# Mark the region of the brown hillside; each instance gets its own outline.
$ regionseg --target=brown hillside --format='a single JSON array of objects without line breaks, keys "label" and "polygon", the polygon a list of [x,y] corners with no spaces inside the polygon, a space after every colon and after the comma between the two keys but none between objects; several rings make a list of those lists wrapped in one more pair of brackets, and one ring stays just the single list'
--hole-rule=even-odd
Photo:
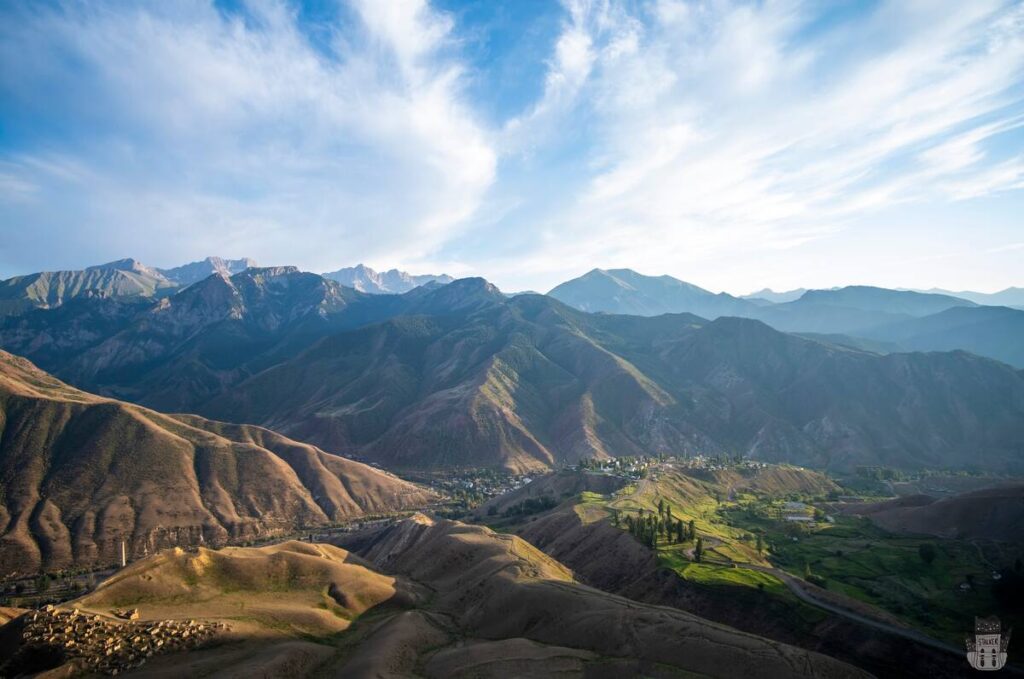
[{"label": "brown hillside", "polygon": [[167,546],[225,542],[338,521],[370,513],[391,512],[424,505],[432,498],[429,492],[387,474],[256,427],[222,424],[187,415],[171,416],[79,391],[42,372],[25,360],[0,351],[0,569],[1,574],[116,562],[123,539],[133,559]]},{"label": "brown hillside", "polygon": [[924,501],[924,496],[914,496],[872,505],[851,507],[850,512],[866,515],[879,526],[895,533],[933,535],[945,538],[993,540],[1019,543],[1024,541],[1024,484],[978,490],[939,500]]},{"label": "brown hillside", "polygon": [[438,591],[432,609],[452,620],[458,631],[469,631],[480,640],[438,650],[425,664],[431,676],[505,676],[534,669],[537,676],[557,676],[557,667],[576,672],[600,658],[604,673],[596,676],[676,676],[681,673],[723,677],[866,676],[858,670],[827,657],[749,635],[678,610],[640,604],[577,584],[567,569],[520,538],[494,533],[488,529],[418,517],[388,527],[370,538],[362,538],[358,551],[384,572],[405,575]]},{"label": "brown hillside", "polygon": [[[292,542],[265,548],[199,549],[195,554],[171,549],[128,567],[88,596],[52,612],[29,614],[0,629],[0,639],[14,642],[13,661],[18,668],[73,670],[98,656],[99,663],[111,663],[107,647],[132,676],[305,677],[309,676],[450,678],[681,676],[818,677],[825,679],[867,676],[863,672],[830,658],[732,630],[676,610],[635,603],[576,584],[567,569],[518,538],[452,522],[435,522],[420,515],[362,536],[364,552],[401,573],[383,574],[384,569],[335,546]],[[73,621],[46,633],[45,654],[27,652],[19,631],[34,622],[32,616]],[[119,621],[114,617],[129,607],[138,611],[138,621]],[[182,629],[202,631],[199,642],[182,639]],[[116,637],[112,645],[95,644],[96,629],[101,637]],[[131,655],[134,648],[150,648],[151,656]],[[156,639],[172,640],[157,646]]]}]

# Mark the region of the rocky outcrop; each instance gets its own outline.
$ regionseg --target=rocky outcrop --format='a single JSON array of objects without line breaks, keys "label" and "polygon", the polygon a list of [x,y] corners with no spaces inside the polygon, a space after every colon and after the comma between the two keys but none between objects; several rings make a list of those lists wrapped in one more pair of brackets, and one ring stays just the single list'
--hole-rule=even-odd
[{"label": "rocky outcrop", "polygon": [[118,621],[74,609],[69,611],[48,605],[44,610],[29,612],[8,624],[20,627],[20,644],[17,652],[0,667],[0,676],[17,676],[67,664],[82,673],[95,673],[113,676],[142,667],[152,656],[199,648],[228,628],[225,623],[215,622],[168,620],[136,622]]}]

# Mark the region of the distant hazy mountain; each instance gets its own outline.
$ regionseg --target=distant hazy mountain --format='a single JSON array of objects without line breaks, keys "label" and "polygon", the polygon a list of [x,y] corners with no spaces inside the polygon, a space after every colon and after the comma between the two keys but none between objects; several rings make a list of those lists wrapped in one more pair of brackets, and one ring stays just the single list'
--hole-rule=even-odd
[{"label": "distant hazy mountain", "polygon": [[973,307],[955,307],[929,316],[904,320],[861,331],[865,337],[898,345],[903,351],[949,351],[959,349],[1000,360],[1020,368],[1024,368],[1024,310],[995,306],[977,306]]},{"label": "distant hazy mountain", "polygon": [[257,263],[253,260],[248,258],[229,260],[211,256],[199,261],[168,269],[159,269],[158,271],[170,280],[181,286],[187,286],[206,278],[215,273],[226,276],[230,276],[245,270],[250,267],[256,267]]},{"label": "distant hazy mountain", "polygon": [[995,293],[983,293],[970,291],[952,292],[940,289],[931,289],[924,292],[943,294],[961,298],[983,305],[996,306],[1024,307],[1024,288],[1018,287],[1010,287]]},{"label": "distant hazy mountain", "polygon": [[452,282],[453,278],[445,274],[435,275],[414,275],[395,269],[383,272],[379,272],[360,264],[354,267],[343,268],[333,272],[323,273],[324,277],[334,280],[344,285],[369,294],[400,294],[431,282],[446,284]]},{"label": "distant hazy mountain", "polygon": [[188,415],[163,415],[141,407],[88,394],[60,382],[23,359],[0,351],[0,421],[5,425],[0,450],[0,573],[35,573],[42,567],[49,569],[112,563],[119,557],[121,539],[134,557],[170,546],[243,539],[361,516],[422,506],[432,498],[429,492],[352,460],[341,458],[258,427],[219,423]]},{"label": "distant hazy mountain", "polygon": [[973,302],[947,295],[921,293],[866,286],[849,286],[828,290],[809,290],[798,299],[800,303],[808,305],[827,305],[850,308],[866,311],[875,311],[893,314],[903,314],[918,317],[940,312],[953,307],[962,306],[976,306]]},{"label": "distant hazy mountain", "polygon": [[147,267],[133,259],[124,259],[105,264],[89,267],[83,270],[44,272],[14,277],[0,282],[0,316],[19,314],[34,308],[51,308],[59,306],[67,300],[86,295],[98,295],[129,298],[147,298],[169,293],[177,285],[157,270]]},{"label": "distant hazy mountain", "polygon": [[869,329],[935,313],[957,306],[974,307],[973,302],[949,296],[864,286],[850,286],[826,290],[809,290],[795,301],[761,307],[746,315],[761,320],[778,329],[788,332],[858,335]]},{"label": "distant hazy mountain", "polygon": [[775,303],[782,303],[794,301],[804,294],[808,290],[805,288],[799,288],[787,291],[776,292],[769,288],[764,288],[762,290],[741,296],[741,298],[755,301],[759,299]]},{"label": "distant hazy mountain", "polygon": [[595,269],[580,277],[563,283],[550,290],[548,295],[582,311],[647,316],[685,312],[712,319],[722,316],[750,315],[758,304],[723,293],[716,294],[669,276],[646,276],[629,269],[602,270]]}]

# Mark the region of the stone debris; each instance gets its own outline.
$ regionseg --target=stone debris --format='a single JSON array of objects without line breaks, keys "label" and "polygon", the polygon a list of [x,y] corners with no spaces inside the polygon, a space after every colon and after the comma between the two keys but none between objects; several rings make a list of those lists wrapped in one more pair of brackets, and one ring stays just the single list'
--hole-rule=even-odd
[{"label": "stone debris", "polygon": [[84,670],[113,676],[141,666],[152,656],[192,649],[204,644],[217,634],[227,629],[225,623],[213,623],[191,620],[138,621],[139,610],[114,611],[115,616],[131,622],[121,622],[82,612],[77,609],[65,610],[49,605],[43,609],[25,614],[20,653],[33,648],[37,650],[47,647],[60,652],[69,661],[75,662]]}]

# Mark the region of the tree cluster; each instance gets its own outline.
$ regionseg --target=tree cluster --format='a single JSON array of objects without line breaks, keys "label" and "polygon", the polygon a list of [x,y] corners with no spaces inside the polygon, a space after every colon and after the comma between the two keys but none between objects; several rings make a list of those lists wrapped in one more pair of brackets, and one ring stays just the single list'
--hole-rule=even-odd
[{"label": "tree cluster", "polygon": [[[654,549],[659,539],[668,543],[681,543],[695,538],[695,528],[694,521],[690,520],[688,524],[681,519],[677,519],[674,515],[670,505],[659,499],[657,513],[649,512],[641,509],[636,517],[630,515],[625,518],[626,526],[630,533],[644,544]],[[617,515],[614,522],[618,525]]]}]

